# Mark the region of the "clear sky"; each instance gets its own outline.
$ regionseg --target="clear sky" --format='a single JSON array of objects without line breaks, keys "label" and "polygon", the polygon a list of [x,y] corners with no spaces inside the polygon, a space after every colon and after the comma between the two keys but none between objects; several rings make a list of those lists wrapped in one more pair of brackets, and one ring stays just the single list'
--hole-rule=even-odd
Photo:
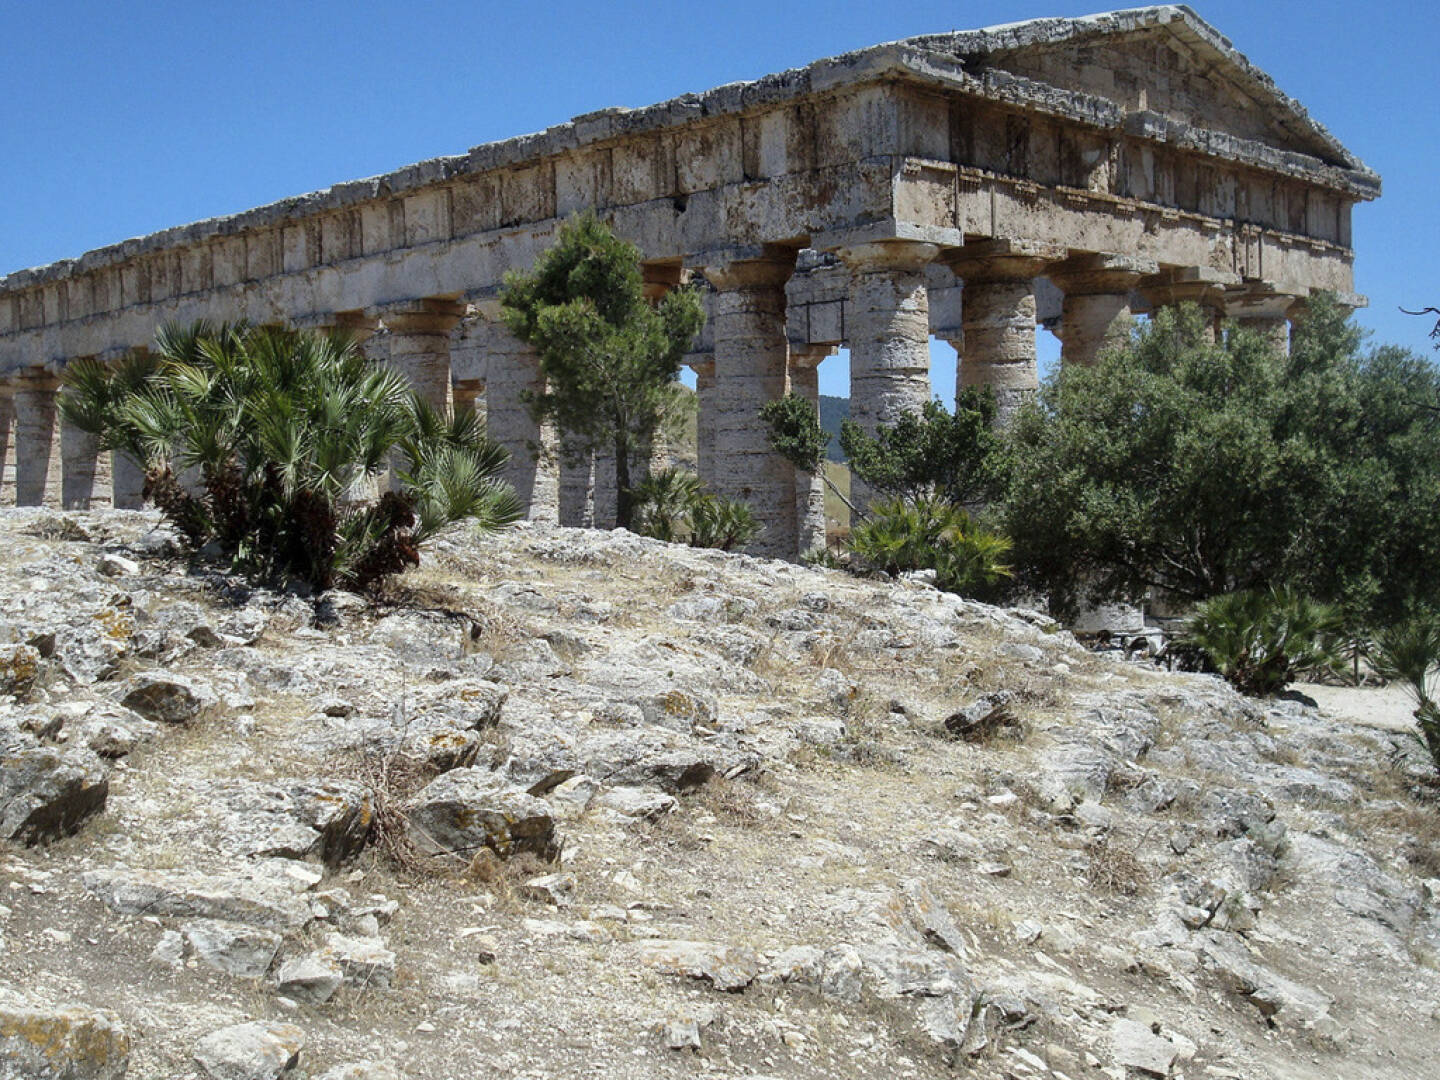
[{"label": "clear sky", "polygon": [[[1104,0],[1041,0],[847,3],[842,0],[717,0],[711,3],[542,3],[217,0],[0,0],[0,273],[52,261],[175,224],[231,212],[533,130],[606,106],[639,106],[896,38],[1050,15],[1080,15],[1104,9]],[[1355,210],[1356,288],[1372,300],[1359,319],[1382,340],[1429,352],[1428,321],[1399,314],[1398,308],[1440,304],[1440,138],[1440,31],[1433,0],[1214,0],[1191,5],[1384,179],[1384,196]]]}]

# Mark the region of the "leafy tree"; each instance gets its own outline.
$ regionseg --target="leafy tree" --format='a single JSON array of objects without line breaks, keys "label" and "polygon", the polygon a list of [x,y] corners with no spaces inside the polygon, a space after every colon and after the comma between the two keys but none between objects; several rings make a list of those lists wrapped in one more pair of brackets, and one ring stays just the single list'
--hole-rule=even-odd
[{"label": "leafy tree", "polygon": [[1072,611],[1081,598],[1134,598],[1153,586],[1190,600],[1281,584],[1343,607],[1352,621],[1384,622],[1418,600],[1436,600],[1440,578],[1419,572],[1440,558],[1440,447],[1431,410],[1440,382],[1433,364],[1394,348],[1362,352],[1360,334],[1335,302],[1315,296],[1286,356],[1254,334],[1232,328],[1218,344],[1206,340],[1202,315],[1194,307],[1162,311],[1125,346],[1110,350],[1092,367],[1064,368],[1046,381],[1037,402],[1018,414],[1007,450],[1009,481],[1003,516],[1024,581],[1049,595],[1054,609]]},{"label": "leafy tree", "polygon": [[936,497],[958,505],[983,501],[995,492],[999,475],[1001,437],[995,429],[996,402],[989,388],[968,387],[959,391],[955,414],[950,414],[938,400],[927,403],[919,414],[909,414],[871,434],[850,419],[842,423],[841,444],[853,473],[878,495],[913,501]]},{"label": "leafy tree", "polygon": [[[272,328],[201,323],[165,326],[157,334],[155,352],[131,354],[114,372],[91,360],[69,364],[59,408],[67,421],[99,437],[101,448],[122,451],[144,465],[146,493],[195,549],[214,543],[240,571],[261,579],[296,577],[321,590],[336,585],[363,588],[419,562],[419,545],[447,525],[467,518],[490,530],[514,522],[524,510],[512,490],[497,479],[507,457],[473,416],[440,417],[413,394],[401,375],[368,363],[348,338]],[[398,452],[407,463],[398,488],[373,499],[365,497]],[[198,471],[198,492],[176,478],[182,470]]]},{"label": "leafy tree", "polygon": [[1344,660],[1339,644],[1340,615],[1336,609],[1315,602],[1288,588],[1246,590],[1214,597],[1199,604],[1187,623],[1185,645],[1197,648],[1207,656],[1217,671],[1243,693],[1259,696],[1274,695],[1301,674],[1317,670],[1338,671]]},{"label": "leafy tree", "polygon": [[615,455],[618,525],[629,528],[633,517],[632,466],[648,449],[679,371],[681,358],[704,322],[698,294],[688,289],[671,290],[657,306],[645,300],[638,248],[619,239],[590,212],[562,225],[555,245],[541,255],[532,271],[507,273],[502,298],[505,321],[515,336],[537,348],[547,388],[531,402],[539,417],[552,417],[561,430],[588,446],[608,445]]},{"label": "leafy tree", "polygon": [[774,450],[802,472],[820,475],[826,486],[859,518],[864,515],[833,482],[824,469],[824,458],[830,437],[821,424],[817,408],[812,402],[792,392],[781,398],[766,402],[758,416],[769,428],[769,442]]}]

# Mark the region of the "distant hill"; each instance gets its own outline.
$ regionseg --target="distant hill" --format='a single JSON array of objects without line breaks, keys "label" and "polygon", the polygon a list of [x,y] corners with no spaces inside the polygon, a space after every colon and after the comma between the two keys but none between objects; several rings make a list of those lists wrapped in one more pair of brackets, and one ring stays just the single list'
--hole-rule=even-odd
[{"label": "distant hill", "polygon": [[844,460],[839,441],[839,437],[842,421],[849,417],[849,398],[821,395],[819,399],[819,411],[821,427],[830,435],[830,440],[826,453],[827,460],[840,462]]}]

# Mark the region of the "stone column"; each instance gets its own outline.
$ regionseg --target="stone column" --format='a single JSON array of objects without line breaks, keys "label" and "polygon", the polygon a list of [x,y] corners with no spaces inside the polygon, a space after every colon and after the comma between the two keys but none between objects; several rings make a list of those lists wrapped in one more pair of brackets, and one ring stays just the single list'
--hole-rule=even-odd
[{"label": "stone column", "polygon": [[852,273],[846,319],[851,360],[850,418],[871,432],[880,424],[892,424],[905,413],[918,412],[930,401],[929,358],[929,312],[924,269],[939,253],[939,246],[930,243],[898,240],[862,244],[837,251]]},{"label": "stone column", "polygon": [[[814,550],[824,550],[827,545],[827,524],[825,512],[825,485],[822,471],[811,473],[797,470],[795,478],[796,512],[798,535],[796,555],[802,555]],[[831,346],[791,346],[789,360],[789,390],[819,409],[818,365],[837,350]]]},{"label": "stone column", "polygon": [[470,414],[479,414],[482,420],[484,419],[484,404],[485,384],[483,380],[475,379],[456,379],[452,381],[451,397],[455,415]]},{"label": "stone column", "polygon": [[57,506],[60,501],[60,457],[57,436],[56,393],[60,382],[54,375],[39,368],[31,368],[21,374],[14,391],[16,479],[16,506]]},{"label": "stone column", "polygon": [[434,409],[443,413],[450,408],[451,373],[450,368],[450,333],[465,313],[464,305],[449,300],[427,299],[384,312],[382,318],[389,333],[389,362],[391,367],[405,375],[414,391]]},{"label": "stone column", "polygon": [[1218,340],[1221,325],[1225,317],[1225,288],[1239,283],[1238,277],[1232,273],[1207,267],[1188,267],[1166,270],[1143,280],[1137,289],[1153,309],[1185,303],[1197,303],[1206,316],[1205,329],[1206,340],[1212,343]]},{"label": "stone column", "polygon": [[1296,293],[1279,291],[1271,282],[1246,282],[1241,288],[1226,292],[1225,309],[1228,316],[1234,320],[1240,328],[1252,330],[1268,340],[1282,353],[1289,353],[1291,321],[1303,305],[1303,298]]},{"label": "stone column", "polygon": [[61,505],[66,509],[83,510],[110,506],[112,501],[111,453],[100,454],[97,436],[81,430],[62,419],[60,426],[60,449],[62,472]]},{"label": "stone column", "polygon": [[[110,456],[110,479],[111,505],[117,509],[141,510],[144,505],[144,491],[145,471],[142,465],[121,451],[113,451]],[[132,354],[149,352],[146,347],[142,346],[134,349],[118,348],[110,350],[101,355],[102,362],[109,366],[113,366]]]},{"label": "stone column", "polygon": [[697,415],[697,473],[702,484],[713,489],[715,481],[715,418],[717,406],[715,392],[715,360],[711,355],[690,358],[687,362],[696,375]]},{"label": "stone column", "polygon": [[560,439],[558,485],[558,523],[568,527],[589,528],[596,524],[595,490],[597,481],[596,456],[594,450],[573,437],[562,435]]},{"label": "stone column", "polygon": [[714,492],[722,496],[747,502],[766,529],[749,548],[753,553],[793,560],[797,546],[794,467],[769,447],[767,430],[758,415],[763,405],[784,395],[787,372],[786,304],[784,286],[793,271],[794,253],[777,253],[767,257],[714,259],[703,271],[716,290],[713,321],[715,346]]},{"label": "stone column", "polygon": [[16,501],[15,480],[15,437],[14,384],[8,379],[0,379],[0,506],[14,506]]},{"label": "stone column", "polygon": [[1093,364],[1104,348],[1128,332],[1131,315],[1129,296],[1143,278],[1159,271],[1155,261],[1137,257],[1105,254],[1089,254],[1076,256],[1050,268],[1048,275],[1064,295],[1059,336],[1062,343],[1062,363]]},{"label": "stone column", "polygon": [[1039,389],[1036,356],[1037,313],[1034,280],[1065,251],[1053,245],[1029,241],[997,239],[966,246],[948,253],[946,260],[962,282],[962,342],[956,345],[959,360],[956,388],[988,386],[993,390],[997,405],[996,426],[1006,426],[1019,408]]},{"label": "stone column", "polygon": [[558,479],[558,441],[552,423],[538,424],[525,395],[543,393],[544,385],[537,357],[531,348],[514,337],[499,319],[498,304],[480,311],[485,322],[483,331],[478,326],[476,333],[483,336],[487,364],[486,397],[487,429],[490,437],[508,450],[510,458],[503,478],[512,485],[527,509],[527,517],[534,522],[557,523],[559,506]]}]

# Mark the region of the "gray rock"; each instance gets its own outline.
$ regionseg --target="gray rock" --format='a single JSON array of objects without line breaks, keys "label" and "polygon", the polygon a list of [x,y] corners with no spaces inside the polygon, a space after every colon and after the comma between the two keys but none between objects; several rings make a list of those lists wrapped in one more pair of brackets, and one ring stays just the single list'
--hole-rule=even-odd
[{"label": "gray rock", "polygon": [[259,978],[267,972],[282,942],[281,934],[251,926],[217,920],[203,919],[185,922],[180,929],[195,957],[212,968],[232,976],[244,978]]},{"label": "gray rock", "polygon": [[176,930],[165,930],[150,954],[151,962],[174,968],[178,968],[183,964],[185,955],[185,944],[183,936]]},{"label": "gray rock", "polygon": [[1014,695],[1009,691],[1002,690],[984,695],[976,701],[948,716],[943,722],[943,727],[951,736],[972,742],[984,740],[1006,729],[1015,730],[1020,727],[1020,722],[1012,707]]},{"label": "gray rock", "polygon": [[122,1080],[128,1071],[132,1040],[113,1013],[83,1005],[40,1006],[8,995],[0,998],[0,1078],[7,1080]]},{"label": "gray rock", "polygon": [[97,755],[80,747],[53,747],[37,744],[33,739],[0,749],[0,837],[31,845],[51,841],[76,832],[86,819],[103,809],[108,795],[108,772]]},{"label": "gray rock", "polygon": [[28,644],[0,644],[0,696],[10,696],[20,700],[27,698],[38,680],[40,672],[41,656],[40,651]]},{"label": "gray rock", "polygon": [[217,704],[219,700],[207,682],[189,676],[151,672],[134,675],[121,685],[118,694],[120,703],[148,719],[168,724],[184,724],[192,721]]},{"label": "gray rock", "polygon": [[603,791],[595,800],[594,804],[628,817],[650,820],[654,820],[674,810],[679,803],[675,797],[664,792],[635,787],[623,786]]},{"label": "gray rock", "polygon": [[332,932],[326,937],[324,946],[314,954],[319,961],[332,963],[340,968],[345,984],[366,987],[388,988],[392,984],[396,967],[396,954],[384,946],[384,941],[378,937],[348,936]]},{"label": "gray rock", "polygon": [[470,856],[486,846],[502,857],[526,850],[547,859],[556,851],[555,825],[547,804],[524,789],[507,784],[500,774],[477,768],[463,768],[446,773],[422,790],[410,805],[407,815],[414,840],[422,849],[432,853],[456,853]]},{"label": "gray rock", "polygon": [[1153,1033],[1149,1026],[1133,1020],[1121,1018],[1114,1021],[1110,1033],[1113,1059],[1120,1065],[1138,1070],[1149,1075],[1167,1077],[1177,1055],[1177,1047],[1168,1040]]},{"label": "gray rock", "polygon": [[195,1047],[194,1060],[210,1080],[273,1080],[294,1070],[298,1065],[305,1038],[303,1030],[291,1024],[254,1021],[225,1028],[204,1037]]},{"label": "gray rock", "polygon": [[756,979],[760,969],[757,955],[749,948],[702,941],[657,939],[644,942],[640,945],[639,955],[640,963],[666,974],[677,975],[706,981],[719,991],[741,991]]},{"label": "gray rock", "polygon": [[345,972],[339,962],[330,956],[313,953],[306,956],[289,960],[282,964],[277,974],[276,985],[279,992],[293,999],[312,1004],[323,1004],[331,998],[344,981]]},{"label": "gray rock", "polygon": [[281,931],[296,929],[311,921],[310,907],[289,885],[267,877],[227,877],[179,871],[109,869],[86,872],[81,878],[85,888],[118,914],[214,919]]},{"label": "gray rock", "polygon": [[1250,957],[1241,944],[1218,931],[1206,931],[1200,938],[1199,952],[1202,963],[1217,974],[1222,984],[1235,993],[1248,999],[1266,1019],[1277,1025],[1313,1029],[1327,1020],[1333,1000],[1328,994],[1300,984],[1281,975]]},{"label": "gray rock", "polygon": [[141,568],[139,564],[133,560],[111,553],[105,553],[98,558],[95,565],[96,572],[106,577],[116,578],[136,575],[140,573]]},{"label": "gray rock", "polygon": [[375,815],[371,790],[356,781],[330,779],[265,785],[249,781],[221,781],[210,788],[215,797],[204,810],[213,820],[221,847],[249,857],[274,856],[295,859],[315,858],[334,868],[362,850]]}]

